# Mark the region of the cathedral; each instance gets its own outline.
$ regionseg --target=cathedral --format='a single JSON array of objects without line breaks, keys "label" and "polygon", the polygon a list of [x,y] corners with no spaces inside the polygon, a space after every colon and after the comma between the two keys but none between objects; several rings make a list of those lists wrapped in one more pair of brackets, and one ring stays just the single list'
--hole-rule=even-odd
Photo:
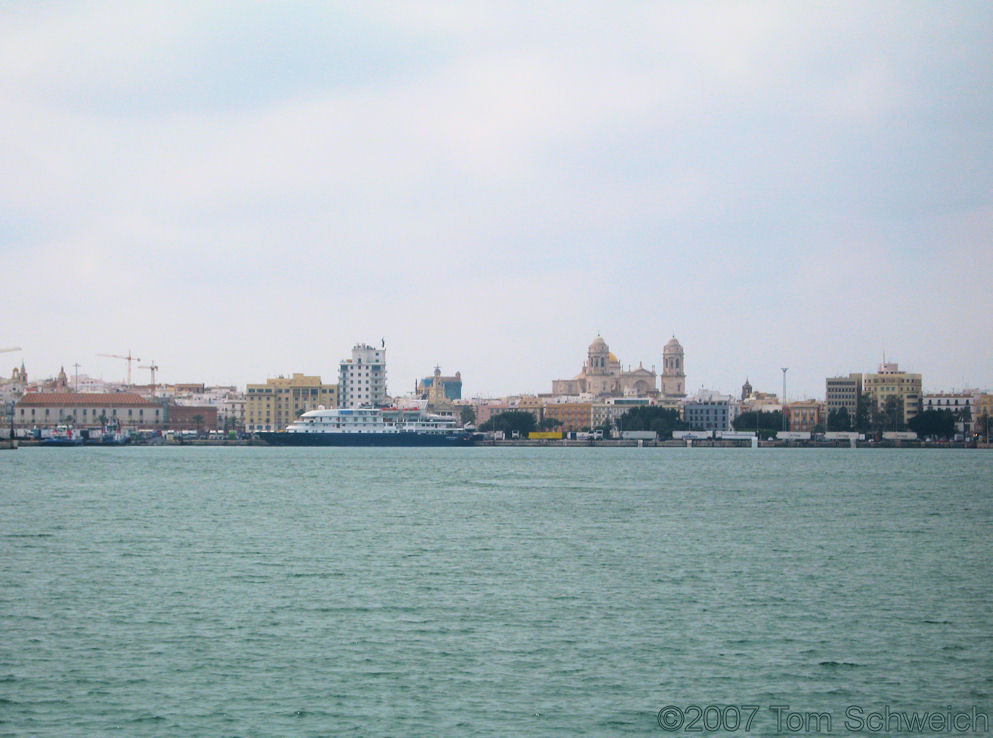
[{"label": "cathedral", "polygon": [[661,394],[658,387],[658,377],[654,370],[645,369],[640,363],[636,370],[623,371],[619,359],[610,350],[603,338],[599,334],[589,346],[587,359],[580,373],[572,379],[553,380],[552,395],[572,395],[589,394],[599,398],[614,397],[685,397],[685,377],[683,361],[683,350],[678,341],[674,338],[667,343],[663,352],[663,369]]}]

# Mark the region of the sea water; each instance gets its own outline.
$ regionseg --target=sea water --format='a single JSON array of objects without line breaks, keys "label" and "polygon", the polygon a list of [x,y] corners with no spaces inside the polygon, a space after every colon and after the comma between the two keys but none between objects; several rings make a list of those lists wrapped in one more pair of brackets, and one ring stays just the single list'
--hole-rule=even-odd
[{"label": "sea water", "polygon": [[25,448],[0,455],[0,733],[18,735],[582,735],[715,733],[750,734],[883,734],[865,716],[922,713],[972,716],[993,715],[993,453],[959,450],[526,448],[398,449],[151,447],[147,448]]}]

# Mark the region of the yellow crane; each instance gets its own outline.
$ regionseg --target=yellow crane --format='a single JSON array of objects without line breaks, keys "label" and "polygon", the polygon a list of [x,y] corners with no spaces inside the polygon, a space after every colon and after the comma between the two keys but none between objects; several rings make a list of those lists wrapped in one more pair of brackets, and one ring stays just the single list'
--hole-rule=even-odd
[{"label": "yellow crane", "polygon": [[152,359],[150,365],[143,366],[139,366],[140,369],[146,369],[150,370],[151,378],[151,394],[154,398],[155,392],[155,372],[160,368]]},{"label": "yellow crane", "polygon": [[132,383],[131,365],[132,361],[141,361],[141,359],[137,357],[133,357],[130,350],[129,351],[127,356],[105,353],[97,354],[98,356],[126,360],[128,364],[127,384],[130,386]]},{"label": "yellow crane", "polygon": [[4,348],[0,349],[0,353],[18,351],[22,350],[21,347],[12,347],[10,348]]}]

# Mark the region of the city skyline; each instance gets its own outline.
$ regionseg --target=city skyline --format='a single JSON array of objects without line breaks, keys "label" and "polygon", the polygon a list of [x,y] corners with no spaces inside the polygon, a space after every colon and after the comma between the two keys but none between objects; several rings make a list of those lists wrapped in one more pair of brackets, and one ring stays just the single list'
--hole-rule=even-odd
[{"label": "city skyline", "polygon": [[[779,369],[782,383],[779,388],[758,386],[748,377],[738,386],[728,388],[703,385],[695,388],[689,383],[683,396],[690,398],[700,392],[736,395],[747,385],[751,389],[778,397],[783,395],[782,388],[786,389],[785,400],[791,402],[811,399],[820,401],[825,398],[824,381],[834,378],[841,378],[854,373],[861,375],[884,371],[884,362],[889,371],[899,367],[899,371],[922,374],[918,369],[910,369],[886,356],[878,365],[867,369],[856,369],[824,375],[820,391],[807,392],[805,388],[798,388],[795,392],[785,383],[789,367]],[[80,369],[83,364],[60,365],[58,372],[35,374],[28,371],[29,385],[55,380],[57,374],[64,373],[71,390],[74,382],[88,384],[95,382],[121,386],[147,387],[151,384],[150,362],[137,366],[144,360],[129,351],[127,357],[118,354],[115,359],[124,360],[130,356],[132,360],[132,381],[92,375]],[[338,374],[328,376],[318,373],[295,370],[271,375],[241,384],[234,382],[211,383],[197,378],[165,382],[157,373],[155,385],[161,387],[203,384],[206,388],[231,386],[242,392],[250,384],[261,384],[268,380],[299,375],[317,376],[326,384],[338,384]],[[463,395],[463,399],[478,398],[498,399],[502,397],[574,394],[590,394],[583,391],[572,393],[555,392],[553,388],[560,380],[548,380],[548,387],[500,394],[481,392],[472,392]],[[989,386],[968,384],[948,387],[933,387],[928,383],[924,372],[923,392],[927,394],[953,393],[967,390],[989,391]],[[423,372],[410,387],[393,390],[389,385],[390,364],[387,351],[386,365],[387,391],[391,397],[402,397],[423,392],[411,392],[415,385],[430,377],[432,372]],[[658,364],[644,367],[657,372],[655,388],[665,394],[661,382],[663,375],[661,360]],[[377,348],[360,341],[354,345],[354,349],[362,348],[371,350]],[[638,364],[621,363],[619,371],[638,368]],[[339,366],[353,361],[346,356],[339,362]],[[138,374],[142,369],[148,374],[144,380]],[[6,377],[0,376],[0,382],[6,381]],[[595,339],[603,338],[598,334]],[[612,358],[616,354],[611,350]]]},{"label": "city skyline", "polygon": [[[601,334],[625,366],[661,367],[663,346],[674,334],[686,350],[688,395],[702,387],[734,394],[747,377],[756,389],[780,393],[784,366],[789,397],[823,397],[825,377],[874,370],[884,358],[924,377],[925,392],[993,386],[989,347],[993,262],[993,7],[983,2],[931,5],[840,3],[792,6],[770,4],[565,6],[517,4],[158,6],[98,2],[81,6],[9,4],[0,33],[0,163],[0,260],[5,277],[0,347],[22,346],[22,352],[0,354],[2,376],[24,361],[33,379],[72,368],[113,382],[127,375],[124,363],[97,354],[133,354],[160,366],[156,380],[242,386],[298,371],[333,380],[354,343],[386,341],[389,393],[403,394],[439,364],[446,373],[462,372],[467,396],[549,392],[552,379],[578,373],[592,338]],[[147,384],[150,374],[134,365],[133,382]]]}]

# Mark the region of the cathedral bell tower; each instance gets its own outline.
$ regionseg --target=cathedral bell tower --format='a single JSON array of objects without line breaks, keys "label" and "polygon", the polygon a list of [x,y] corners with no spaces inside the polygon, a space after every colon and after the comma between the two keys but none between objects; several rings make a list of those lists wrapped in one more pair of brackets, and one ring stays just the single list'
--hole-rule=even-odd
[{"label": "cathedral bell tower", "polygon": [[685,397],[686,393],[684,354],[683,348],[674,336],[665,346],[663,350],[663,369],[661,381],[662,394],[666,397]]}]

